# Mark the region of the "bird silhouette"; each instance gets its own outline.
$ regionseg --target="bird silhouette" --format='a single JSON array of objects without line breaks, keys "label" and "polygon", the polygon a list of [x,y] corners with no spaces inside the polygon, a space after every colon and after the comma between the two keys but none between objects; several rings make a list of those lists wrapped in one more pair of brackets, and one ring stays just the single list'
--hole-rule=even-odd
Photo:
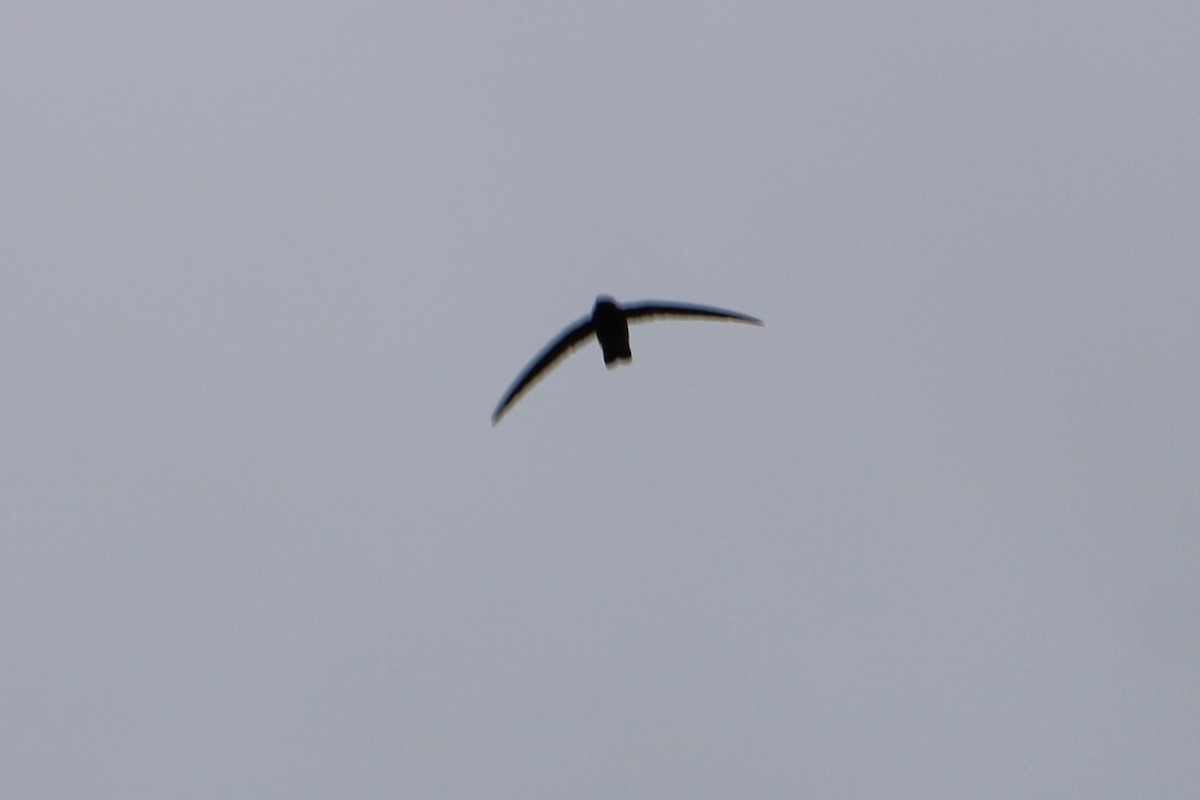
[{"label": "bird silhouette", "polygon": [[601,347],[606,366],[611,370],[623,362],[631,361],[628,324],[667,318],[698,318],[736,321],[762,326],[762,320],[740,313],[706,306],[658,301],[644,301],[623,307],[610,297],[601,295],[597,298],[591,315],[575,322],[567,328],[538,354],[512,384],[493,412],[492,425],[497,424],[510,406],[558,361],[583,344],[594,334]]}]

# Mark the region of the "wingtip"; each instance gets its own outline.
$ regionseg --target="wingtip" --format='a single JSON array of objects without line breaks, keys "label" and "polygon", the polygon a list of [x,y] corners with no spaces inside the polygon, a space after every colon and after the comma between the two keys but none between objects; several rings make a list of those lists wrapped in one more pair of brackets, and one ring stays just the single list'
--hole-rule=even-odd
[{"label": "wingtip", "polygon": [[762,327],[765,326],[765,322],[758,318],[749,315],[738,313],[733,313],[728,318],[735,321]]}]

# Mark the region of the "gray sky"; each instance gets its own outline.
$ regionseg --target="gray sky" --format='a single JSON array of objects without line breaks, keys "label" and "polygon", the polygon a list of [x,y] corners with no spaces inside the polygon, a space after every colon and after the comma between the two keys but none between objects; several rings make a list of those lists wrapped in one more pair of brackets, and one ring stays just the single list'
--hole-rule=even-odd
[{"label": "gray sky", "polygon": [[[8,3],[1,24],[0,259],[0,796],[30,798],[611,798],[1192,798],[1200,781],[1200,314],[1200,8],[1193,3],[588,3]],[[634,364],[607,372],[593,344],[559,366],[492,429],[488,415],[519,369],[599,294],[715,304],[763,317],[767,328],[680,322],[633,329]]]}]

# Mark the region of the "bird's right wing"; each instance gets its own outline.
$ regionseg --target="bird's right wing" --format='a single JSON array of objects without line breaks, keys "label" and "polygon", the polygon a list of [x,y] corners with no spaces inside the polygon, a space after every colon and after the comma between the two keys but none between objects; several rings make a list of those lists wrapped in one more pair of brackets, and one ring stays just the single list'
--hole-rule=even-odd
[{"label": "bird's right wing", "polygon": [[627,322],[632,323],[651,321],[657,318],[706,318],[731,320],[762,326],[762,321],[754,317],[737,312],[711,307],[689,304],[658,301],[647,301],[624,306]]},{"label": "bird's right wing", "polygon": [[541,352],[526,368],[514,382],[497,406],[492,416],[492,425],[496,424],[510,406],[559,360],[584,343],[587,337],[594,333],[594,326],[591,318],[587,316],[566,329]]}]

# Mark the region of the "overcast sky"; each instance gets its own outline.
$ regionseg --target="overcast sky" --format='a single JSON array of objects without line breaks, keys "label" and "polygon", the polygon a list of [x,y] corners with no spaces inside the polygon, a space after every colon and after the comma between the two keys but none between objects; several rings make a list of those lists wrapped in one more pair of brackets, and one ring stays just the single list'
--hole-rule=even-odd
[{"label": "overcast sky", "polygon": [[[1186,2],[617,3],[8,2],[0,13],[0,796],[16,798],[1194,798],[1200,775],[1200,6]],[[561,364],[493,428],[489,414],[520,368],[600,295],[714,304],[764,318],[766,327],[678,321],[633,328],[633,364],[608,372],[594,343]]]}]

